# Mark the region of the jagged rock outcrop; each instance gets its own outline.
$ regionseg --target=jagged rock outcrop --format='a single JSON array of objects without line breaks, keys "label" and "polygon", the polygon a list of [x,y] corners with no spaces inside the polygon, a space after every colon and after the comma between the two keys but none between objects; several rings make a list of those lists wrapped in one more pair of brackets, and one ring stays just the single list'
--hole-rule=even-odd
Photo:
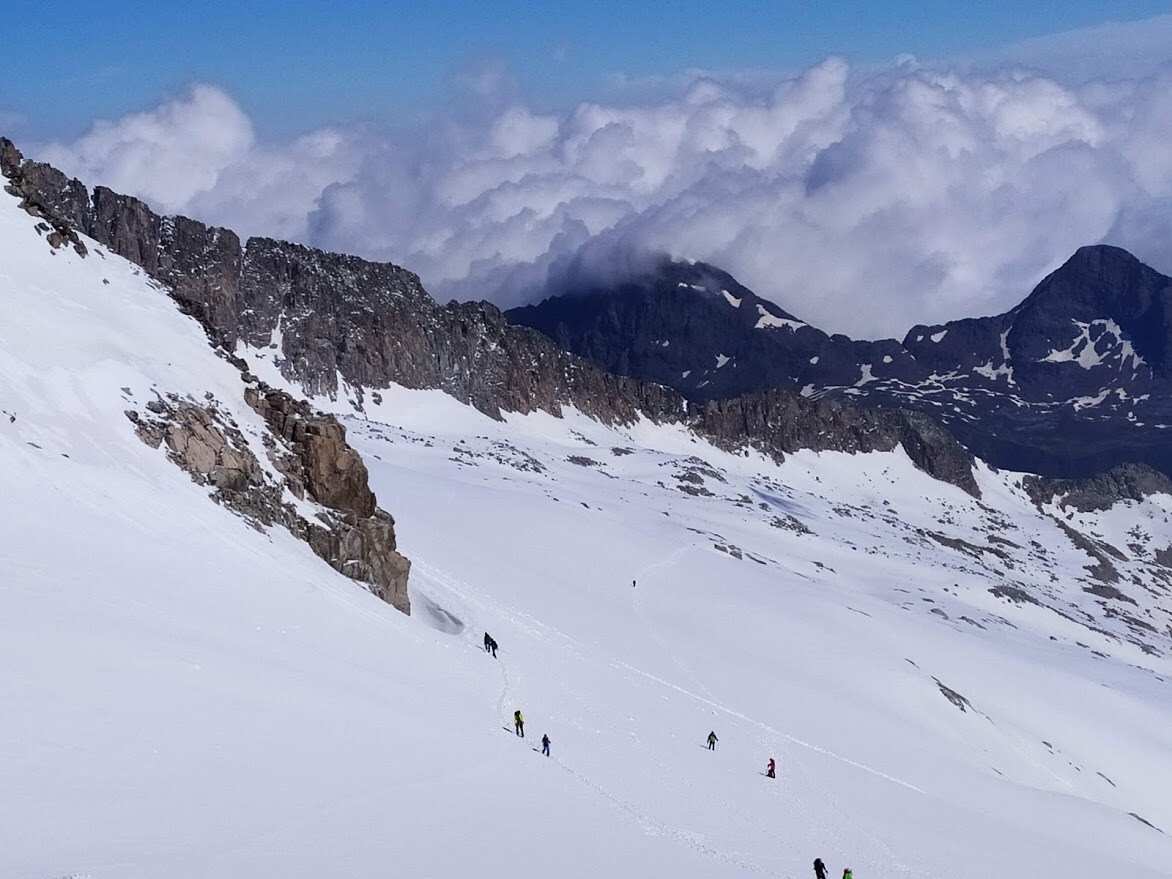
[{"label": "jagged rock outcrop", "polygon": [[705,404],[694,421],[696,429],[724,445],[735,445],[752,436],[751,444],[768,453],[793,452],[804,449],[856,452],[890,451],[901,444],[916,466],[938,479],[956,485],[974,496],[981,496],[973,474],[973,459],[970,453],[937,423],[921,415],[900,411],[864,409],[835,400],[811,400],[789,391],[774,390],[725,400],[713,400]]},{"label": "jagged rock outcrop", "polygon": [[[147,403],[147,413],[127,409],[126,415],[134,423],[137,435],[154,449],[165,443],[170,457],[198,483],[212,486],[226,498],[233,498],[265,484],[264,472],[236,425],[227,420],[213,403],[201,404],[173,395]],[[258,510],[256,516],[249,511],[250,518],[262,518],[266,515]]]},{"label": "jagged rock outcrop", "polygon": [[1023,479],[1022,486],[1036,504],[1040,506],[1056,502],[1058,506],[1088,512],[1105,510],[1122,500],[1140,501],[1152,494],[1172,494],[1172,479],[1150,467],[1132,464],[1120,466],[1090,478],[1078,480],[1056,479],[1030,475]]},{"label": "jagged rock outcrop", "polygon": [[[861,449],[886,447],[863,443],[853,433],[826,436],[846,427],[847,414],[821,422],[821,429],[776,433],[764,419],[707,418],[694,412],[682,395],[662,384],[614,374],[561,349],[539,331],[510,324],[497,307],[485,302],[436,304],[413,273],[399,267],[264,238],[253,238],[242,244],[234,233],[184,218],[160,218],[139,201],[98,186],[90,198],[84,185],[46,165],[25,160],[7,141],[0,141],[0,168],[30,210],[72,226],[137,264],[170,289],[183,308],[203,322],[211,338],[231,353],[239,342],[257,349],[278,345],[282,375],[312,395],[338,395],[339,377],[358,392],[398,384],[411,388],[437,388],[497,419],[504,412],[546,411],[558,416],[568,406],[607,423],[632,423],[640,417],[686,424],[731,446],[752,444],[777,455],[800,447],[797,437],[823,448]],[[971,466],[956,465],[964,450],[944,442],[939,425],[898,416],[876,419],[929,472],[975,492]],[[833,410],[795,408],[794,413],[850,412],[855,408],[842,402]]]},{"label": "jagged rock outcrop", "polygon": [[292,478],[298,488],[304,487],[315,500],[327,507],[362,518],[373,516],[377,508],[375,495],[369,487],[367,470],[359,454],[347,444],[345,428],[335,418],[318,414],[304,401],[296,400],[286,393],[262,386],[246,388],[245,401],[263,417],[273,432],[290,444],[297,453],[301,471]]},{"label": "jagged rock outcrop", "polygon": [[[214,487],[213,499],[258,526],[282,526],[307,543],[316,554],[344,575],[367,584],[373,593],[407,614],[410,610],[407,584],[410,562],[397,552],[393,518],[378,507],[366,481],[366,469],[357,453],[345,444],[345,429],[332,418],[314,414],[307,404],[266,388],[247,387],[245,400],[272,425],[281,425],[267,453],[284,480],[269,477],[238,427],[213,399],[198,402],[171,394],[146,404],[146,412],[126,411],[140,439],[155,448],[165,445],[171,460],[199,484]],[[307,495],[326,508],[315,520],[306,520],[284,496],[286,487],[299,499]]]}]

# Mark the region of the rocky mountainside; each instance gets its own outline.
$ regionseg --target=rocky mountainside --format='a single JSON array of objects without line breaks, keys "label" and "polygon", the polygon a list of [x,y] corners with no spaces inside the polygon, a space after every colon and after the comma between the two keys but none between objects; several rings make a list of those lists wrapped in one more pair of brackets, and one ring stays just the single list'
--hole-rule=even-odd
[{"label": "rocky mountainside", "polygon": [[611,288],[575,290],[508,313],[509,320],[542,331],[561,346],[623,374],[668,384],[695,401],[708,401],[771,388],[788,388],[808,397],[849,399],[867,406],[904,408],[938,417],[977,455],[997,466],[1060,477],[1087,477],[1121,464],[1141,463],[1172,474],[1172,444],[1166,434],[1172,419],[1172,281],[1114,246],[1083,247],[1063,266],[1045,279],[1021,305],[1004,315],[913,328],[904,340],[862,341],[824,333],[753,294],[726,273],[701,263],[663,262],[654,273]]},{"label": "rocky mountainside", "polygon": [[630,423],[638,419],[680,423],[731,448],[753,447],[777,458],[801,448],[855,451],[888,450],[902,444],[918,467],[976,494],[972,456],[931,419],[898,412],[865,412],[846,401],[804,399],[790,390],[774,390],[739,401],[697,408],[664,381],[629,378],[568,353],[535,329],[511,325],[497,308],[484,302],[438,304],[426,293],[416,275],[400,267],[260,237],[242,242],[234,232],[181,217],[162,217],[138,200],[99,186],[92,191],[49,165],[26,160],[10,141],[0,139],[0,170],[29,212],[40,218],[50,244],[84,249],[79,232],[140,266],[168,289],[182,308],[202,321],[213,343],[246,367],[266,358],[287,385],[311,397],[348,398],[358,412],[390,385],[441,390],[497,419],[503,412],[560,414],[566,406],[607,423]]},{"label": "rocky mountainside", "polygon": [[[211,230],[186,220],[164,221],[139,202],[99,188],[91,196],[80,182],[67,180],[51,167],[26,162],[9,142],[0,140],[0,170],[9,181],[2,198],[17,196],[54,255],[57,248],[68,246],[82,259],[107,260],[103,247],[148,271],[187,310],[198,317],[222,358],[235,365],[241,379],[235,399],[218,398],[209,388],[152,388],[153,399],[139,403],[128,386],[121,388],[128,428],[151,448],[165,447],[168,458],[198,484],[209,487],[213,499],[259,528],[280,525],[308,546],[336,571],[366,584],[370,591],[406,614],[411,612],[407,584],[411,562],[398,552],[393,517],[379,506],[360,455],[347,444],[345,427],[333,416],[314,411],[310,405],[259,381],[224,345],[238,330],[234,307],[240,300],[238,240],[227,230]],[[240,403],[261,417],[267,429],[259,443],[251,444],[239,420]],[[103,329],[96,321],[91,331],[99,337]]]}]

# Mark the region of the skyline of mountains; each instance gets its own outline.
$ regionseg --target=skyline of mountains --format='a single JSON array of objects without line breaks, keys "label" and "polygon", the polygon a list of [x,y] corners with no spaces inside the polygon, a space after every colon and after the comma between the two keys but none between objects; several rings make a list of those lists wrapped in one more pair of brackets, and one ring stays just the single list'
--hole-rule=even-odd
[{"label": "skyline of mountains", "polygon": [[647,276],[609,287],[586,287],[506,312],[510,321],[541,330],[563,348],[617,373],[668,385],[696,402],[783,387],[813,398],[848,399],[865,406],[905,408],[937,417],[975,453],[996,466],[1062,477],[1086,477],[1125,463],[1142,463],[1172,473],[1172,449],[1165,432],[1172,426],[1172,375],[1168,372],[1172,338],[1172,281],[1119,248],[1100,245],[1081,248],[1013,309],[1003,314],[910,328],[903,340],[859,340],[828,334],[757,295],[723,271],[702,263],[664,261]]},{"label": "skyline of mountains", "polygon": [[[265,238],[240,239],[234,232],[181,217],[162,217],[140,200],[70,179],[52,166],[28,160],[7,140],[0,142],[0,164],[9,184],[58,244],[68,244],[83,232],[143,267],[201,322],[225,352],[265,351],[273,369],[312,396],[349,396],[356,411],[392,384],[443,390],[491,415],[542,410],[558,415],[566,405],[608,422],[645,418],[680,422],[726,443],[760,445],[778,455],[799,448],[868,448],[867,432],[930,452],[916,463],[946,480],[971,485],[962,457],[974,454],[995,466],[1062,478],[1088,478],[1129,463],[1172,473],[1172,449],[1165,436],[1172,417],[1169,365],[1172,283],[1118,247],[1083,247],[1017,307],[1001,315],[916,327],[900,340],[861,341],[825,333],[755,294],[720,269],[702,263],[665,261],[643,278],[603,289],[588,287],[504,314],[487,302],[437,303],[408,269]],[[950,451],[943,438],[952,435],[968,450]],[[839,416],[857,406],[877,414]]]}]

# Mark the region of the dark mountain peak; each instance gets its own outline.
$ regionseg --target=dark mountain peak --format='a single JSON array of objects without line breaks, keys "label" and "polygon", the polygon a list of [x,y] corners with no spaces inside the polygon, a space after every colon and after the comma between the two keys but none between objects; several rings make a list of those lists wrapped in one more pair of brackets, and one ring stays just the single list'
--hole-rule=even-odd
[{"label": "dark mountain peak", "polygon": [[1153,271],[1127,250],[1117,246],[1105,244],[1080,246],[1075,252],[1054,274],[1071,272],[1086,276],[1098,272],[1109,275],[1127,271],[1142,270]]},{"label": "dark mountain peak", "polygon": [[1172,280],[1144,263],[1123,248],[1107,245],[1082,246],[1061,266],[1040,282],[1028,298],[1011,313],[1020,314],[1040,309],[1056,310],[1076,318],[1099,318],[1120,317],[1131,319],[1146,312],[1163,291],[1167,291]]},{"label": "dark mountain peak", "polygon": [[[802,372],[802,364],[817,363],[829,337],[772,303],[762,299],[724,270],[698,261],[663,258],[648,272],[611,285],[587,282],[532,305],[511,309],[506,316],[510,322],[539,330],[567,350],[594,361],[619,374],[640,377],[678,389],[695,400],[731,396],[754,388],[762,369],[777,386],[794,386]],[[776,335],[799,338],[789,358],[776,358]]]},{"label": "dark mountain peak", "polygon": [[1017,308],[999,315],[914,327],[903,340],[861,341],[821,332],[754,294],[721,269],[701,263],[665,261],[643,277],[616,286],[592,288],[586,298],[553,297],[536,306],[509,311],[508,319],[544,332],[563,347],[624,375],[656,381],[700,402],[774,389],[787,389],[808,398],[845,399],[876,407],[909,409],[938,417],[977,453],[996,466],[1057,476],[1087,476],[1118,464],[1142,462],[1172,474],[1172,380],[1172,281],[1119,247],[1097,245],[1079,249],[1065,264],[1045,278]]},{"label": "dark mountain peak", "polygon": [[[1009,344],[1023,358],[1048,362],[1087,338],[1092,350],[1106,351],[1113,340],[1135,352],[1136,360],[1161,373],[1172,367],[1172,280],[1117,246],[1097,245],[1080,248],[1067,262],[1044,279],[1021,305],[1009,313],[1014,323]],[[1096,359],[1088,353],[1083,363]]]}]

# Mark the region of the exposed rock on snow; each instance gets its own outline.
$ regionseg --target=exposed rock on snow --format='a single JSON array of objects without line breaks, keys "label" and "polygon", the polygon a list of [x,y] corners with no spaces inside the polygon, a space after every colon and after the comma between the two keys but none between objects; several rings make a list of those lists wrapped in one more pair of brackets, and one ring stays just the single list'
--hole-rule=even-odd
[{"label": "exposed rock on snow", "polygon": [[358,453],[346,443],[346,429],[333,417],[315,413],[308,403],[296,400],[286,393],[263,387],[248,387],[245,392],[245,401],[263,417],[275,434],[283,439],[297,451],[302,470],[300,479],[314,499],[326,507],[363,518],[374,516],[377,506],[376,497],[369,487],[366,467]]},{"label": "exposed rock on snow", "polygon": [[[411,562],[397,552],[393,518],[379,510],[359,454],[345,443],[345,428],[332,417],[315,415],[308,405],[281,392],[250,387],[245,390],[245,401],[263,417],[281,442],[271,442],[268,454],[276,470],[284,477],[283,483],[266,478],[265,471],[240,432],[211,400],[201,404],[172,395],[149,402],[146,412],[126,411],[140,438],[153,448],[165,444],[170,458],[197,483],[214,487],[213,499],[259,526],[281,526],[308,543],[315,553],[342,574],[368,585],[372,592],[405,613],[410,612],[407,582]],[[324,508],[311,521],[283,496],[285,487],[299,500],[307,493]]]},{"label": "exposed rock on snow", "polygon": [[377,595],[406,613],[411,612],[407,584],[411,561],[397,552],[393,517],[377,507],[377,499],[369,486],[367,470],[360,456],[346,441],[346,430],[334,417],[315,413],[307,403],[295,399],[286,393],[262,386],[246,388],[245,401],[263,417],[272,431],[290,445],[302,469],[290,479],[294,486],[303,485],[317,502],[341,514],[318,516],[328,527],[308,523],[305,538],[319,555],[344,575],[368,584]]},{"label": "exposed rock on snow", "polygon": [[[393,517],[378,508],[362,458],[346,441],[345,428],[331,416],[318,414],[305,402],[263,386],[244,389],[246,399],[281,440],[286,451],[270,448],[274,466],[286,479],[283,487],[266,481],[262,467],[235,426],[223,419],[212,401],[205,405],[173,396],[148,403],[146,413],[127,411],[141,440],[155,447],[165,442],[170,457],[197,482],[215,487],[215,499],[257,524],[284,526],[339,572],[369,585],[373,592],[407,614],[410,610],[407,586],[410,562],[397,552]],[[85,186],[44,163],[26,162],[10,141],[0,138],[0,170],[10,181],[6,189],[21,198],[24,209],[51,224],[50,246],[72,241],[79,254],[88,252],[76,232],[82,232],[137,265],[166,286],[183,309],[201,322],[212,341],[227,350],[263,315],[251,303],[284,301],[281,292],[292,283],[287,277],[273,278],[273,247],[258,246],[259,257],[250,267],[254,286],[241,293],[245,256],[236,234],[183,218],[161,218],[140,201],[98,186],[91,197]],[[310,522],[282,499],[285,487],[299,500],[307,493],[325,509]],[[318,362],[305,351],[295,361],[311,371]],[[249,380],[245,362],[227,355]],[[293,344],[306,341],[305,335],[290,334]],[[263,286],[265,296],[248,295]]]},{"label": "exposed rock on snow", "polygon": [[1172,479],[1146,465],[1130,464],[1117,467],[1096,476],[1080,480],[1054,479],[1030,475],[1024,478],[1022,486],[1039,506],[1055,501],[1062,508],[1068,507],[1085,512],[1108,509],[1121,500],[1140,501],[1152,494],[1172,494]]},{"label": "exposed rock on snow", "polygon": [[956,485],[974,496],[981,494],[973,474],[973,456],[938,424],[925,416],[898,411],[863,409],[835,400],[812,400],[790,392],[773,390],[728,400],[714,400],[705,404],[696,422],[698,430],[722,444],[734,447],[746,437],[761,450],[768,453],[792,453],[800,450],[860,452],[890,451],[900,444],[918,467],[938,479]]}]

